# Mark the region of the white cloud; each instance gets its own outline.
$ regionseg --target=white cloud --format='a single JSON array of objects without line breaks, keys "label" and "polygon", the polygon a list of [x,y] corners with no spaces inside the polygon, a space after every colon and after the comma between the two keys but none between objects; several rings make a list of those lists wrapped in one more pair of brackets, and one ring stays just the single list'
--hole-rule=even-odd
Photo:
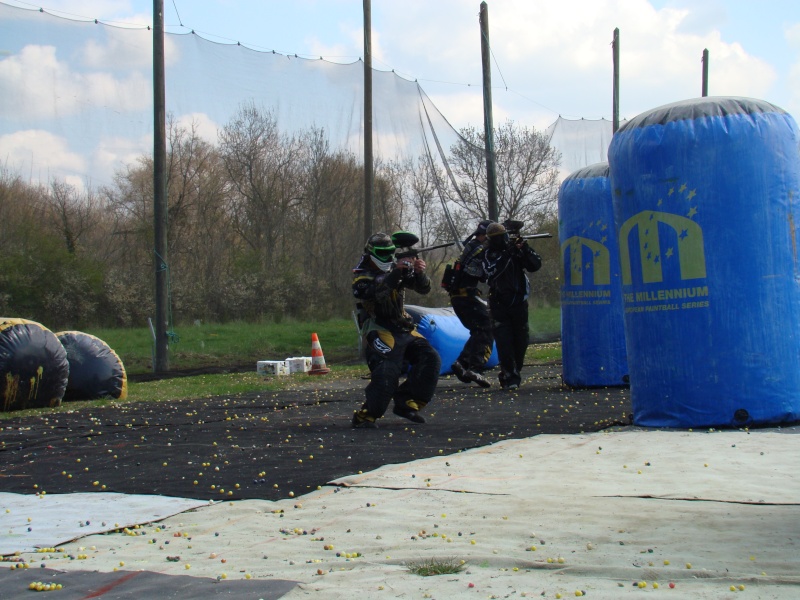
[{"label": "white cloud", "polygon": [[[363,41],[357,42],[355,38],[363,39],[363,34],[361,30],[350,29],[345,32],[345,36],[352,41],[350,44],[325,44],[315,37],[306,39],[305,42],[312,52],[312,56],[320,56],[332,62],[336,62],[348,64],[354,62],[358,57],[363,56],[363,49],[354,55],[354,47],[359,47],[363,48]],[[376,57],[381,56],[381,52],[375,53],[374,35],[373,37],[373,67],[375,67]]]},{"label": "white cloud", "polygon": [[[448,105],[448,110],[442,114],[456,130],[460,130],[466,122],[476,126],[481,134],[483,131],[483,122],[482,118],[476,123],[473,116],[483,114],[483,102],[482,95],[477,95],[473,93],[462,92],[460,93],[451,93],[446,96],[442,94],[428,94],[434,105],[441,110],[441,106]],[[493,114],[495,126],[499,125],[498,118],[498,112],[494,111]]]},{"label": "white cloud", "polygon": [[787,81],[787,85],[789,97],[789,101],[787,105],[782,107],[793,115],[795,119],[800,121],[800,21],[787,28],[785,35],[790,46],[795,52]]},{"label": "white cloud", "polygon": [[[140,69],[148,74],[152,71],[153,59],[153,34],[152,30],[143,29],[139,31],[132,31],[126,30],[118,33],[113,29],[107,29],[102,43],[90,38],[79,51],[81,61],[87,68],[100,70],[113,71],[124,69]],[[164,35],[164,57],[166,66],[177,64],[181,58],[178,46],[174,42],[174,38],[169,35]],[[138,41],[134,41],[137,36],[141,37]]]},{"label": "white cloud", "polygon": [[[710,52],[710,94],[765,97],[778,76],[771,65],[750,55],[740,44],[725,40],[714,22],[692,9],[655,8],[648,0],[560,0],[556,2],[532,2],[528,0],[498,0],[489,4],[489,25],[492,54],[491,60],[495,124],[504,111],[523,124],[553,122],[558,114],[574,118],[611,118],[613,68],[611,43],[615,27],[620,29],[620,117],[630,117],[665,103],[700,96],[702,87],[702,52],[707,47]],[[403,71],[414,71],[420,79],[479,84],[482,78],[477,7],[467,11],[459,0],[438,0],[434,11],[428,2],[387,3],[381,40],[388,62]],[[424,89],[437,97],[436,104],[456,127],[463,125],[463,116],[478,127],[482,122],[482,106],[473,102],[471,118],[465,110],[463,94],[422,80]],[[469,92],[481,97],[481,86],[472,85]]]},{"label": "white cloud", "polygon": [[49,46],[27,45],[18,53],[0,61],[0,89],[4,90],[0,97],[0,112],[14,114],[17,118],[40,119],[62,118],[72,114],[104,108],[118,112],[145,110],[152,104],[152,93],[142,93],[152,88],[150,79],[140,72],[132,72],[122,80],[115,79],[111,74],[100,72],[80,73],[70,69],[69,64],[58,59],[55,47]]},{"label": "white cloud", "polygon": [[0,136],[0,158],[5,166],[13,171],[18,172],[20,176],[37,181],[46,182],[54,178],[62,179],[67,175],[78,173],[84,173],[86,169],[86,161],[84,157],[70,150],[68,142],[63,138],[42,130],[26,130]]},{"label": "white cloud", "polygon": [[94,177],[101,182],[110,182],[115,171],[120,169],[127,165],[135,165],[137,160],[143,156],[152,156],[154,143],[152,133],[136,139],[120,137],[111,137],[105,138],[97,145],[92,154],[92,172]]},{"label": "white cloud", "polygon": [[194,130],[199,137],[210,144],[216,145],[218,138],[217,136],[219,127],[206,113],[193,113],[180,116],[177,120],[178,125],[188,131]]}]

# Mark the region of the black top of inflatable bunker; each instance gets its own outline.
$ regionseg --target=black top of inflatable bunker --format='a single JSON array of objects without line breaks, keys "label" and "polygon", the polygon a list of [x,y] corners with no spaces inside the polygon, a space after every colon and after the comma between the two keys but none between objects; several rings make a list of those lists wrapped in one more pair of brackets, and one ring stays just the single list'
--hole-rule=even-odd
[{"label": "black top of inflatable bunker", "polygon": [[721,117],[742,114],[763,114],[768,113],[787,114],[784,110],[766,101],[744,97],[701,97],[668,104],[643,113],[626,122],[620,126],[619,132],[655,125],[664,125],[671,122],[695,119],[705,117]]},{"label": "black top of inflatable bunker", "polygon": [[606,161],[595,163],[576,170],[566,177],[564,181],[595,178],[600,177],[608,178],[610,173],[609,163]]}]

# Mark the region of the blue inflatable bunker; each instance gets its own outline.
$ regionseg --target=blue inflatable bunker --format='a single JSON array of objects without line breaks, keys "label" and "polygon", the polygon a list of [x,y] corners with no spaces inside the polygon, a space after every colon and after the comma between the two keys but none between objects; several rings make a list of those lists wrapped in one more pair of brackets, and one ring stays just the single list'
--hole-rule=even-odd
[{"label": "blue inflatable bunker", "polygon": [[673,427],[768,425],[800,420],[800,243],[797,232],[800,221],[800,135],[795,120],[783,110],[765,101],[738,97],[705,97],[662,106],[642,114],[624,124],[614,136],[608,152],[619,241],[625,326],[634,424]]},{"label": "blue inflatable bunker", "polygon": [[[469,337],[469,332],[462,324],[451,307],[443,308],[431,308],[413,305],[406,305],[405,309],[413,318],[419,331],[437,351],[440,355],[442,363],[440,374],[452,374],[450,367],[459,355]],[[495,345],[486,366],[490,368],[498,365],[499,361]]]},{"label": "blue inflatable bunker", "polygon": [[561,310],[562,378],[565,384],[574,387],[620,386],[628,384],[628,372],[624,328],[624,320],[617,237],[615,231],[611,188],[608,163],[602,162],[578,170],[569,175],[560,186],[558,201],[562,275],[561,280]]}]

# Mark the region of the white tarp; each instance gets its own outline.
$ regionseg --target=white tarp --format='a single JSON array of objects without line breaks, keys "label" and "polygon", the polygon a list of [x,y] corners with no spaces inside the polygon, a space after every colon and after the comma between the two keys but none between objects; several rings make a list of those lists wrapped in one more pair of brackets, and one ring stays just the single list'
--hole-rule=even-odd
[{"label": "white tarp", "polygon": [[25,495],[0,492],[0,555],[7,555],[17,551],[35,552],[37,548],[53,547],[91,534],[111,531],[144,523],[151,523],[190,509],[206,505],[208,501],[149,495],[131,495],[116,493],[85,493]]},{"label": "white tarp", "polygon": [[[123,563],[126,569],[231,579],[272,578],[301,582],[285,598],[316,597],[349,600],[354,597],[457,598],[573,597],[580,591],[590,598],[611,600],[646,593],[664,593],[669,599],[800,598],[800,504],[800,477],[796,466],[800,439],[792,430],[691,432],[626,430],[579,435],[542,435],[356,474],[302,497],[273,502],[253,500],[218,503],[168,518],[138,535],[92,535],[66,545],[68,553],[88,556],[81,561],[40,554],[22,555],[54,569],[111,571]],[[428,561],[467,561],[463,573],[425,578],[408,572],[406,564]],[[97,504],[85,506],[84,515],[101,508],[103,494],[91,494]],[[35,517],[43,531],[45,514]],[[40,500],[27,498],[32,507]]]}]

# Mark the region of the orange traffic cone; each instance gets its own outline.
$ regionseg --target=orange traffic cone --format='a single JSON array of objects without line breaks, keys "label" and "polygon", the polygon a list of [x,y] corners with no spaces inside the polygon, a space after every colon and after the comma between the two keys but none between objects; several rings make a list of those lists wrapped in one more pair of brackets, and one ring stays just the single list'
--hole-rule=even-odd
[{"label": "orange traffic cone", "polygon": [[312,361],[311,368],[308,375],[320,375],[329,373],[330,369],[326,367],[325,360],[318,337],[316,333],[312,333],[312,348],[311,355]]}]

